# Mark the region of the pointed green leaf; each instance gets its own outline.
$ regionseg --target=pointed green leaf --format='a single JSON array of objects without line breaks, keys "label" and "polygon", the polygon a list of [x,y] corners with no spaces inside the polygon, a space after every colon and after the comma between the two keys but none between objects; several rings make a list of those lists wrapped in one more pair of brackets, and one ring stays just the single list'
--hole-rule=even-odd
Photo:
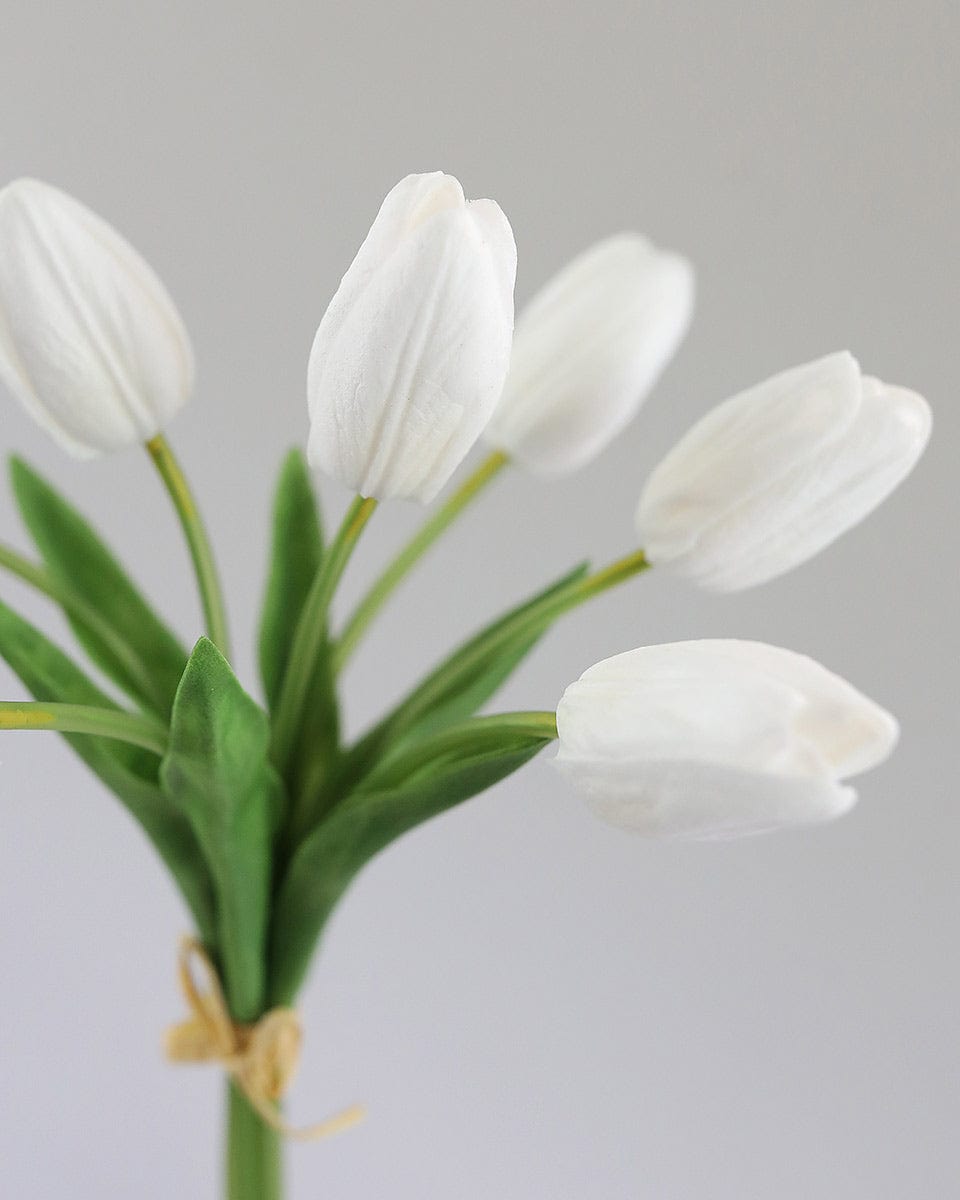
[{"label": "pointed green leaf", "polygon": [[[159,758],[147,751],[115,740],[85,735],[63,735],[82,760],[113,791],[145,831],[176,880],[204,941],[212,945],[215,932],[213,892],[200,847],[185,817],[171,808],[158,783]],[[90,705],[113,709],[118,707],[57,647],[38,630],[7,606],[0,602],[0,653],[36,700]]]},{"label": "pointed green leaf", "polygon": [[470,755],[461,754],[443,768],[425,766],[395,786],[373,791],[361,790],[350,796],[305,839],[293,857],[276,898],[271,936],[271,1003],[291,1004],[306,972],[313,950],[329,915],[360,868],[386,846],[417,825],[488,788],[521,767],[550,741],[547,737],[515,735],[502,740],[505,744]]},{"label": "pointed green leaf", "polygon": [[283,805],[282,785],[268,759],[269,727],[265,713],[244,690],[213,643],[202,636],[192,652],[174,702],[169,747],[160,769],[161,784],[167,797],[190,822],[209,862],[217,897],[219,950],[226,991],[234,1018],[247,1022],[261,1015],[263,997],[266,930],[270,897],[273,842]]},{"label": "pointed green leaf", "polygon": [[299,450],[292,450],[284,460],[275,492],[271,557],[259,631],[259,660],[261,677],[269,709],[273,708],[278,700],[298,618],[322,558],[323,548],[321,522],[307,467]]},{"label": "pointed green leaf", "polygon": [[[324,554],[321,519],[308,470],[300,450],[292,450],[283,463],[275,495],[271,560],[260,626],[259,653],[261,676],[270,711],[278,701],[299,617]],[[324,629],[320,654],[305,704],[298,743],[291,756],[288,783],[292,795],[302,798],[305,814],[310,808],[310,798],[317,793],[338,751],[340,734],[339,710],[329,637]]]},{"label": "pointed green leaf", "polygon": [[131,697],[166,719],[187,658],[185,649],[149,605],[105,544],[81,515],[23,461],[14,457],[10,463],[12,483],[19,509],[49,571],[91,606],[133,650],[145,669],[136,675],[97,630],[69,611],[66,615],[79,641],[95,663]]}]

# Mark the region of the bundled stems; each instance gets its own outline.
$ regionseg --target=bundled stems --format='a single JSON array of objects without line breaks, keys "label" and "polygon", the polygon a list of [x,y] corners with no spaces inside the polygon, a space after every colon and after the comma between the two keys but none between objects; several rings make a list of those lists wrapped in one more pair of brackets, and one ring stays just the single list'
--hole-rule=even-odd
[{"label": "bundled stems", "polygon": [[282,685],[274,723],[271,750],[274,763],[283,774],[294,748],[303,706],[323,643],[326,615],[333,594],[359,538],[377,505],[377,500],[358,496],[350,506],[334,540],[323,557],[300,614]]},{"label": "bundled stems", "polygon": [[146,443],[146,448],[154,463],[172,500],[185,536],[197,579],[206,626],[210,639],[228,660],[230,655],[228,630],[223,595],[208,535],[186,478],[168,443],[161,433]]},{"label": "bundled stems", "polygon": [[363,598],[350,618],[334,649],[334,670],[339,672],[347,662],[366,630],[396,588],[416,563],[460,513],[505,466],[509,460],[506,454],[496,450],[479,467],[421,527],[415,535],[397,555]]}]

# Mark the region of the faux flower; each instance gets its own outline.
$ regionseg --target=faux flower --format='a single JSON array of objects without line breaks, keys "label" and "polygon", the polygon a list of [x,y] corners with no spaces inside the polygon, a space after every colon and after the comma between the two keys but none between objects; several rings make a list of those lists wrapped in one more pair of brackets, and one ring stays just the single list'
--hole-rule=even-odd
[{"label": "faux flower", "polygon": [[903,480],[918,460],[929,437],[931,418],[927,402],[914,392],[862,375],[857,361],[848,352],[839,352],[777,375],[719,405],[693,426],[653,472],[642,494],[636,518],[638,532],[650,563],[665,564],[709,590],[734,591],[767,581],[810,558],[865,517]]},{"label": "faux flower", "polygon": [[694,273],[688,261],[676,254],[660,251],[638,234],[624,233],[597,243],[569,263],[531,301],[517,320],[512,359],[503,396],[483,437],[535,474],[552,475],[573,471],[596,457],[634,416],[679,345],[689,325],[694,301]]},{"label": "faux flower", "polygon": [[894,717],[809,657],[762,643],[722,639],[684,642],[639,648],[597,663],[566,689],[557,711],[560,768],[603,819],[652,837],[725,838],[823,821],[842,815],[856,802],[856,792],[840,781],[876,766],[888,756],[899,735]]},{"label": "faux flower", "polygon": [[193,386],[193,356],[186,330],[167,291],[147,263],[112,227],[72,197],[51,186],[33,179],[19,179],[0,190],[0,379],[38,423],[68,452],[79,458],[88,458],[152,439],[187,401]]},{"label": "faux flower", "polygon": [[319,325],[309,361],[310,463],[366,497],[432,500],[474,444],[501,394],[508,366],[512,333],[516,249],[510,225],[498,205],[490,200],[466,201],[460,183],[449,175],[434,173],[408,176],[392,189]]}]

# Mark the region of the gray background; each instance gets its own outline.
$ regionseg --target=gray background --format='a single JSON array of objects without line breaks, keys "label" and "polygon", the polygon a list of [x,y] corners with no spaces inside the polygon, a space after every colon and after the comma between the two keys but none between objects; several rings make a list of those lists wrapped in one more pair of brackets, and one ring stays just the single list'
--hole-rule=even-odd
[{"label": "gray background", "polygon": [[[304,372],[313,329],[386,190],[408,170],[444,169],[505,207],[519,242],[518,300],[593,238],[630,226],[688,254],[699,269],[699,310],[687,344],[633,428],[591,469],[548,486],[512,472],[457,526],[379,624],[347,677],[349,726],[358,730],[432,658],[476,623],[586,554],[599,563],[630,548],[634,502],[646,473],[686,426],[714,402],[775,370],[848,345],[869,371],[924,392],[935,408],[935,440],[915,476],[868,522],[798,572],[750,593],[715,600],[655,574],[565,620],[505,692],[503,706],[546,707],[592,661],[640,643],[723,635],[764,639],[811,653],[896,712],[903,741],[891,763],[861,781],[862,804],[842,823],[808,833],[718,846],[649,844],[595,823],[542,760],[493,792],[407,838],[369,867],[335,918],[303,1001],[309,1041],[291,1112],[307,1121],[358,1098],[370,1105],[366,1126],[328,1144],[290,1150],[293,1197],[656,1198],[948,1197],[960,1194],[959,814],[956,802],[958,181],[955,5],[950,3],[550,3],[136,5],[64,1],[6,7],[0,56],[0,177],[34,174],[70,189],[125,231],[168,281],[196,341],[199,394],[169,431],[202,498],[227,579],[243,677],[255,681],[250,646],[264,564],[268,496],[281,451],[305,439]],[[0,746],[0,1192],[21,1196],[214,1196],[220,1084],[215,1071],[169,1069],[158,1052],[162,1028],[181,1012],[172,959],[186,916],[138,832],[60,743],[21,733]],[[73,464],[4,401],[3,450],[24,452],[94,516],[186,638],[199,630],[193,585],[168,505],[140,452],[92,465]],[[398,504],[379,513],[342,589],[347,604],[420,517]],[[1,592],[60,635],[49,606],[5,580]],[[7,499],[0,505],[0,536],[27,545]],[[346,505],[341,488],[322,485],[330,519]],[[1,694],[23,695],[5,670]]]}]

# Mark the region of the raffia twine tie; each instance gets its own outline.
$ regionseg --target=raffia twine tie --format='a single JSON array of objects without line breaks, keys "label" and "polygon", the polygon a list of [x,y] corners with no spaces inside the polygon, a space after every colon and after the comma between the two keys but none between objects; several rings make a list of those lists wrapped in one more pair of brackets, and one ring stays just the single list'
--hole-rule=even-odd
[{"label": "raffia twine tie", "polygon": [[[193,937],[182,938],[178,958],[178,979],[191,1016],[168,1030],[164,1050],[169,1061],[176,1063],[219,1063],[230,1076],[265,1123],[286,1137],[301,1140],[315,1140],[344,1131],[362,1120],[366,1112],[357,1104],[322,1122],[306,1127],[294,1127],[285,1121],[275,1106],[284,1094],[298,1067],[302,1034],[299,1017],[293,1009],[279,1007],[268,1012],[253,1025],[233,1023],[215,968],[201,943]],[[204,986],[199,988],[193,972],[198,965],[204,977]]]}]

